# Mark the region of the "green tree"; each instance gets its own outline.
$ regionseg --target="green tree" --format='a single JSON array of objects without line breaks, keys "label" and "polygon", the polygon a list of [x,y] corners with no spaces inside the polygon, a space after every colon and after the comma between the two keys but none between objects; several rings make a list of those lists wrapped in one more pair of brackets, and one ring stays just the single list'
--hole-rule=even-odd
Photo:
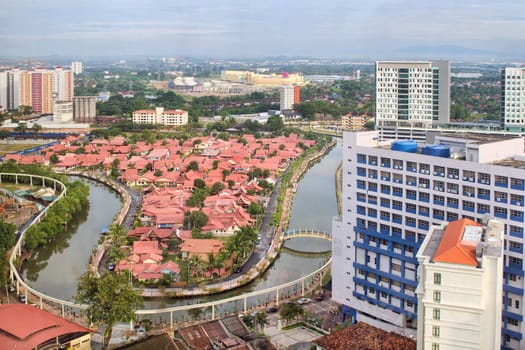
[{"label": "green tree", "polygon": [[33,129],[34,136],[36,139],[39,133],[42,129],[42,126],[40,124],[36,123],[33,124],[33,126],[32,130]]},{"label": "green tree", "polygon": [[364,128],[368,130],[374,130],[375,128],[375,122],[372,120],[367,121],[364,125]]},{"label": "green tree", "polygon": [[198,171],[199,167],[197,162],[196,161],[192,161],[188,164],[187,169],[187,171],[191,170],[196,171]]},{"label": "green tree", "polygon": [[20,132],[24,135],[27,130],[27,126],[25,122],[19,122],[17,126],[14,130],[18,132]]},{"label": "green tree", "polygon": [[53,164],[55,164],[59,162],[59,160],[58,155],[54,153],[54,155],[53,153],[50,157],[50,162]]},{"label": "green tree", "polygon": [[208,217],[205,213],[200,210],[196,210],[194,211],[193,211],[187,215],[185,214],[184,222],[184,226],[196,227],[196,228],[200,229],[204,226],[205,226],[208,221]]},{"label": "green tree", "polygon": [[16,226],[10,223],[4,222],[3,219],[0,219],[0,287],[6,284],[8,280],[7,277],[8,263],[8,258],[7,254],[9,250],[15,243],[15,238]]},{"label": "green tree", "polygon": [[257,215],[261,215],[264,211],[262,205],[254,201],[253,200],[248,207],[247,211],[252,217],[256,217]]},{"label": "green tree", "polygon": [[260,327],[261,330],[264,331],[264,328],[267,324],[268,326],[268,316],[266,312],[262,311],[255,313],[254,322],[256,327]]},{"label": "green tree", "polygon": [[210,194],[215,195],[222,191],[225,187],[223,183],[221,182],[215,182],[212,186],[210,190]]},{"label": "green tree", "polygon": [[281,318],[283,318],[288,324],[291,320],[295,319],[304,314],[304,309],[301,305],[291,302],[293,303],[285,303],[281,308],[279,314]]},{"label": "green tree", "polygon": [[130,284],[125,274],[109,273],[97,278],[91,270],[89,270],[81,276],[78,285],[75,300],[80,303],[87,304],[86,314],[90,322],[105,327],[104,334],[104,348],[108,345],[111,338],[113,327],[117,322],[128,322],[134,319],[136,310],[144,305],[141,295]]},{"label": "green tree", "polygon": [[202,189],[206,188],[206,184],[204,180],[199,178],[196,178],[193,183],[194,188],[197,188]]}]

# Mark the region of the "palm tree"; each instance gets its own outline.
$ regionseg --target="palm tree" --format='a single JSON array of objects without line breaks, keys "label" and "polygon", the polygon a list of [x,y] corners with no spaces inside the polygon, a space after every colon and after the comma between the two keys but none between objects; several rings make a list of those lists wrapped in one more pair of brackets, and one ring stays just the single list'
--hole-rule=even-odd
[{"label": "palm tree", "polygon": [[266,312],[264,311],[260,311],[262,312],[257,312],[255,316],[255,324],[257,326],[255,327],[260,326],[263,331],[265,326],[268,325],[268,316]]},{"label": "palm tree", "polygon": [[42,129],[42,126],[40,124],[36,123],[35,124],[34,122],[32,130],[33,129],[35,139],[37,138],[38,134]]},{"label": "palm tree", "polygon": [[19,122],[17,128],[16,126],[15,131],[20,132],[23,134],[25,134],[25,131],[27,131],[27,126],[25,122]]}]

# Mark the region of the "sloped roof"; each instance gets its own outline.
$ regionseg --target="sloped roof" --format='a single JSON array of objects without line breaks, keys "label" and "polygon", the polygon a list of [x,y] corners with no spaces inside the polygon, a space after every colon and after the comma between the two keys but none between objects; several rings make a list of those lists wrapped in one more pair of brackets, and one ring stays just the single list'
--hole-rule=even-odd
[{"label": "sloped roof", "polygon": [[470,240],[465,239],[464,236],[465,230],[469,227],[479,227],[482,225],[469,219],[464,218],[459,220],[448,223],[443,234],[441,241],[432,261],[437,262],[450,263],[455,264],[468,265],[476,267],[478,264],[475,253],[476,249],[476,245]]},{"label": "sloped roof", "polygon": [[357,324],[349,326],[339,331],[334,332],[320,339],[314,340],[314,343],[319,345],[328,350],[347,350],[351,349],[370,350],[397,350],[401,349],[408,350],[416,350],[416,342],[399,334],[385,331],[362,322],[358,322]]},{"label": "sloped roof", "polygon": [[0,343],[4,349],[32,349],[48,340],[68,334],[80,333],[79,334],[92,332],[90,329],[86,328],[30,305],[24,304],[6,304],[0,306]]}]

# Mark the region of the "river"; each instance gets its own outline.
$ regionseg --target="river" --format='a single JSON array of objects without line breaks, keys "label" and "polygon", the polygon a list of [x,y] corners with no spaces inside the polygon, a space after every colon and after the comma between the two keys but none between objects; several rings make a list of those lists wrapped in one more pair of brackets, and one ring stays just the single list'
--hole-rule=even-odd
[{"label": "river", "polygon": [[[99,231],[102,227],[110,225],[121,204],[120,200],[115,192],[100,184],[89,180],[83,180],[90,186],[89,207],[70,224],[67,231],[60,235],[57,241],[40,248],[24,265],[23,276],[32,287],[53,297],[69,300],[75,295],[78,278],[85,270],[92,252],[100,237]],[[332,218],[338,214],[335,190],[335,172],[341,161],[342,147],[340,143],[324,157],[309,169],[299,182],[292,208],[289,229],[311,229],[330,232]],[[327,256],[317,255],[308,256],[283,249],[281,253],[272,266],[259,278],[249,285],[229,292],[207,297],[201,297],[198,301],[214,300],[258,289],[262,289],[291,281],[315,270],[326,261]],[[309,252],[330,250],[330,243],[322,240],[301,238],[288,241],[286,246],[296,250]],[[178,299],[161,298],[145,301],[145,308],[159,308],[184,304],[192,304],[197,301],[193,299]]]}]

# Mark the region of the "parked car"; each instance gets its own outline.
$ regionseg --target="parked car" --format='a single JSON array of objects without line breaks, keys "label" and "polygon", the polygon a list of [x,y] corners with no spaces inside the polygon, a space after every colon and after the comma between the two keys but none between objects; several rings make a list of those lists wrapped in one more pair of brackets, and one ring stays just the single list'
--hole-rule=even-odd
[{"label": "parked car", "polygon": [[265,311],[267,312],[265,313],[274,313],[278,311],[280,309],[276,306],[268,306]]},{"label": "parked car", "polygon": [[19,301],[22,303],[26,303],[27,300],[25,295],[24,294],[20,294],[18,297]]},{"label": "parked car", "polygon": [[301,305],[307,304],[311,302],[312,300],[309,298],[302,298],[298,299],[297,303]]},{"label": "parked car", "polygon": [[234,273],[238,273],[242,272],[242,266],[237,267],[234,271]]},{"label": "parked car", "polygon": [[108,270],[112,272],[115,270],[115,263],[111,262],[108,264]]}]

